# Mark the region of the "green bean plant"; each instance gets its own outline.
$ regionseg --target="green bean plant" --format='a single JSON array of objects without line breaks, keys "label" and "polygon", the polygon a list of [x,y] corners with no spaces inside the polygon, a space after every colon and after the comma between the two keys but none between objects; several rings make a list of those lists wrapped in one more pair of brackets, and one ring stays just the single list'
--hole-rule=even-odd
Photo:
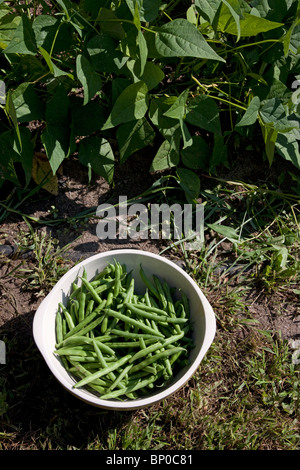
[{"label": "green bean plant", "polygon": [[300,63],[299,56],[300,20],[300,2],[296,0],[196,0],[192,1],[162,0],[68,0],[9,2],[0,0],[0,78],[1,82],[0,111],[0,174],[2,187],[7,181],[15,187],[24,188],[31,184],[33,163],[36,152],[45,151],[53,176],[69,155],[78,155],[79,162],[91,171],[104,177],[109,183],[113,183],[116,161],[122,164],[136,152],[148,148],[152,155],[150,172],[172,169],[190,201],[198,196],[200,186],[199,171],[216,174],[220,165],[231,167],[238,156],[244,155],[246,166],[251,155],[259,155],[272,166],[274,159],[282,158],[291,162],[296,174],[300,167],[299,140],[299,97]]}]

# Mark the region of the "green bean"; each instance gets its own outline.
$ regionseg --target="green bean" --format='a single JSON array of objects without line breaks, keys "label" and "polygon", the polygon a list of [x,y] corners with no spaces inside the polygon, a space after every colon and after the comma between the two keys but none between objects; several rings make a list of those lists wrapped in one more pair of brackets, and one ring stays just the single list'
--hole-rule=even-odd
[{"label": "green bean", "polygon": [[[87,336],[83,335],[74,334],[74,335],[68,337],[59,342],[56,343],[56,348],[59,348],[64,347],[70,345],[74,345],[78,344],[79,345],[88,344],[92,344],[92,339]],[[111,340],[111,336],[106,335],[108,336],[99,336],[95,338],[94,339],[101,342],[105,341],[109,341]]]},{"label": "green bean", "polygon": [[121,267],[119,263],[116,263],[115,266],[115,277],[114,290],[113,295],[114,293],[114,297],[117,297],[120,291],[121,285],[121,280],[120,282],[121,276]]},{"label": "green bean", "polygon": [[[184,318],[170,317],[162,310],[160,310],[161,314],[162,315],[158,315],[156,312],[150,311],[151,307],[147,307],[145,304],[139,305],[125,304],[127,308],[138,315],[140,315],[147,318],[152,319],[158,322],[177,323],[186,323],[188,320]],[[158,311],[158,309],[155,310]]]},{"label": "green bean", "polygon": [[[112,390],[118,386],[120,386],[121,382],[128,374],[128,373],[132,367],[131,363],[130,365],[126,366],[116,378],[114,382],[108,387],[107,392],[111,392]],[[123,385],[119,388],[125,388],[125,385]]]},{"label": "green bean", "polygon": [[[99,361],[99,362],[103,368],[107,367],[107,364],[105,359],[103,355],[99,346],[95,340],[93,340],[93,346]],[[113,372],[110,372],[108,375],[110,379],[115,380],[115,376]]]},{"label": "green bean", "polygon": [[149,327],[141,322],[119,312],[115,311],[111,309],[104,310],[110,315],[114,317],[124,321],[125,323],[133,325],[143,330],[163,337],[162,333],[157,332],[150,327]]},{"label": "green bean", "polygon": [[183,333],[181,334],[170,337],[162,342],[157,342],[140,350],[130,358],[129,363],[131,363],[147,355],[165,347],[179,340],[183,337]]},{"label": "green bean", "polygon": [[124,365],[130,359],[131,355],[126,355],[114,363],[100,370],[81,380],[74,385],[74,388],[82,387],[82,386],[87,384],[91,382],[95,379],[97,379],[108,374]]},{"label": "green bean", "polygon": [[[136,339],[138,334],[122,330],[117,328],[113,328],[112,330],[111,328],[111,333],[115,335],[116,337],[119,336],[127,338],[131,338]],[[142,337],[145,339],[157,339],[161,338],[161,335],[157,335],[144,333],[139,333],[138,336],[139,338]]]},{"label": "green bean", "polygon": [[75,326],[74,324],[73,327],[69,332],[64,335],[64,339],[65,339],[74,334],[76,334],[83,330],[85,326],[89,324],[98,314],[99,316],[100,307],[104,308],[106,301],[104,300],[100,305],[98,311],[97,309],[88,316],[85,317],[84,320],[83,320]]},{"label": "green bean", "polygon": [[153,363],[160,359],[170,356],[180,351],[184,350],[184,348],[180,347],[172,347],[174,348],[164,350],[163,352],[160,352],[154,355],[149,357],[142,361],[138,364],[134,365],[132,369],[130,370],[133,372],[140,370],[144,367]]},{"label": "green bean", "polygon": [[86,293],[82,291],[82,292],[79,293],[79,298],[78,315],[78,321],[80,322],[84,319],[85,315],[86,294]]},{"label": "green bean", "polygon": [[62,316],[60,311],[58,311],[56,315],[55,321],[56,327],[56,339],[57,343],[61,343],[63,340],[63,325]]},{"label": "green bean", "polygon": [[89,282],[87,279],[83,278],[82,277],[82,282],[90,293],[95,301],[99,304],[103,303],[102,302],[102,300],[94,288]]},{"label": "green bean", "polygon": [[159,296],[159,299],[164,309],[167,309],[167,299],[166,299],[162,284],[161,283],[160,279],[155,275],[153,275],[154,282]]},{"label": "green bean", "polygon": [[59,306],[63,313],[66,320],[67,325],[69,329],[73,329],[75,326],[72,317],[66,307],[60,301]]},{"label": "green bean", "polygon": [[141,278],[142,279],[144,283],[152,294],[159,299],[160,299],[159,293],[158,292],[154,285],[151,282],[146,275],[142,267],[142,265],[140,265],[140,269],[139,271]]},{"label": "green bean", "polygon": [[152,376],[140,382],[129,385],[124,389],[120,389],[112,391],[101,396],[101,399],[105,399],[103,400],[109,399],[116,398],[126,394],[146,387],[157,380],[158,376]]}]

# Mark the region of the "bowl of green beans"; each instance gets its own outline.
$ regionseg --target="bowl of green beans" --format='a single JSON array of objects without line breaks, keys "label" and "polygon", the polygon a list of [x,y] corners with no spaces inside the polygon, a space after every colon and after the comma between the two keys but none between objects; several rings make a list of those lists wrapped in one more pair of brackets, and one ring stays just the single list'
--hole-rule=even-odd
[{"label": "bowl of green beans", "polygon": [[49,369],[65,389],[78,398],[94,406],[112,410],[133,410],[154,404],[173,394],[185,385],[197,370],[203,358],[213,342],[216,330],[216,321],[212,307],[194,280],[177,264],[163,256],[134,249],[117,249],[95,255],[76,265],[63,276],[41,303],[34,316],[33,327],[34,340]]}]

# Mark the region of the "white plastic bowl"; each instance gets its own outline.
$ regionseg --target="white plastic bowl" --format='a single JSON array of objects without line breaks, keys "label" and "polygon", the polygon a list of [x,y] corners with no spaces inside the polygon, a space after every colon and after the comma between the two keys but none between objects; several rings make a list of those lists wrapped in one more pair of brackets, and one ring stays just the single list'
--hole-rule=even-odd
[{"label": "white plastic bowl", "polygon": [[[35,342],[43,357],[54,376],[69,392],[85,402],[98,407],[113,410],[131,410],[148,406],[164,399],[179,390],[193,376],[212,343],[216,332],[216,322],[214,313],[211,306],[202,292],[190,276],[173,262],[162,256],[148,252],[131,249],[118,249],[94,255],[75,266],[62,277],[42,302],[35,314],[33,324],[33,334]],[[73,281],[86,269],[88,279],[92,278],[108,264],[116,260],[126,265],[128,271],[132,271],[135,281],[136,291],[145,292],[145,287],[139,276],[139,268],[141,263],[146,274],[151,278],[152,274],[156,274],[162,279],[166,279],[169,285],[183,290],[189,298],[191,319],[193,326],[193,339],[195,346],[190,353],[189,364],[176,375],[168,387],[155,390],[146,397],[132,400],[103,400],[83,388],[73,388],[74,380],[65,369],[59,359],[54,353],[55,347],[55,318],[59,302],[66,303]]]}]

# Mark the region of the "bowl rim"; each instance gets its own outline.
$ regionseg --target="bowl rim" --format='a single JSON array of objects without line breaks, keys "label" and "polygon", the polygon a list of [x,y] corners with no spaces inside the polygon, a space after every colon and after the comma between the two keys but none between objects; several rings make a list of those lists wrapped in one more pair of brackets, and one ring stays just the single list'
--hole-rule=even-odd
[{"label": "bowl rim", "polygon": [[[73,395],[85,402],[97,407],[113,410],[132,410],[152,405],[175,393],[187,383],[198,368],[213,341],[216,331],[216,319],[212,307],[198,285],[184,269],[179,266],[173,261],[165,257],[155,253],[132,248],[126,248],[122,249],[115,249],[98,253],[87,258],[74,266],[63,275],[43,300],[37,309],[34,316],[32,328],[34,341],[41,354],[50,370],[59,383]],[[113,256],[117,258],[119,254],[127,254],[138,255],[152,258],[167,264],[184,276],[194,289],[199,297],[202,304],[206,326],[202,345],[195,359],[190,365],[185,373],[176,381],[168,387],[148,397],[122,401],[114,400],[103,400],[84,389],[77,388],[75,390],[70,383],[59,373],[54,364],[54,355],[50,355],[42,340],[43,327],[45,318],[45,312],[47,305],[54,296],[56,291],[60,289],[67,279],[79,271],[86,265],[98,259]]]}]

